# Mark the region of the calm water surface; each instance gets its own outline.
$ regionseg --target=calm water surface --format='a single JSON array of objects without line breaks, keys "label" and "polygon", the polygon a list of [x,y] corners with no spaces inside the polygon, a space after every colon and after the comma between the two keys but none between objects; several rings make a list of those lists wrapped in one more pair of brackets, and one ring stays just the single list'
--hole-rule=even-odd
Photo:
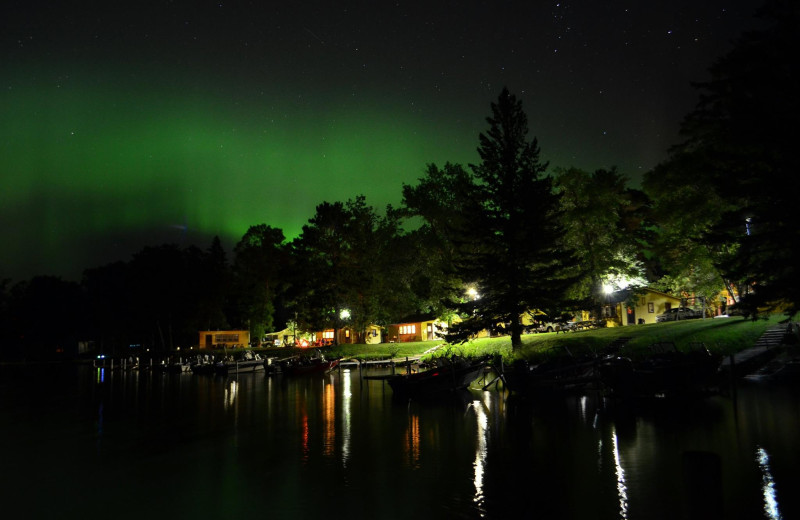
[{"label": "calm water surface", "polygon": [[800,518],[798,491],[800,452],[800,396],[796,388],[754,386],[739,387],[736,398],[720,397],[677,405],[624,406],[592,396],[526,401],[495,391],[470,390],[449,402],[424,404],[398,401],[382,381],[362,381],[355,370],[295,379],[252,374],[229,377],[108,371],[83,365],[38,368],[0,367],[0,444],[3,448],[0,494],[4,504],[22,508],[24,518],[418,518],[657,519],[702,518],[751,519]]}]

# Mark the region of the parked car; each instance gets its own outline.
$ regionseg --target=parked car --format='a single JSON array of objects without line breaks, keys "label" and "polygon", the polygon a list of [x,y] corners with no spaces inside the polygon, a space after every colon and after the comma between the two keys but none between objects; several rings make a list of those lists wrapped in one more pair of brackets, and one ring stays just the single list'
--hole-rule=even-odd
[{"label": "parked car", "polygon": [[680,320],[702,318],[702,312],[686,307],[676,307],[678,308],[673,308],[662,314],[656,315],[656,322],[675,321]]},{"label": "parked car", "polygon": [[540,322],[534,327],[534,331],[539,333],[559,331],[560,329],[559,324],[552,322]]},{"label": "parked car", "polygon": [[586,320],[582,321],[567,322],[568,330],[579,331],[605,327],[605,322],[594,320]]},{"label": "parked car", "polygon": [[540,321],[535,323],[533,327],[529,328],[533,332],[541,333],[558,332],[566,332],[572,330],[569,322],[544,321]]}]

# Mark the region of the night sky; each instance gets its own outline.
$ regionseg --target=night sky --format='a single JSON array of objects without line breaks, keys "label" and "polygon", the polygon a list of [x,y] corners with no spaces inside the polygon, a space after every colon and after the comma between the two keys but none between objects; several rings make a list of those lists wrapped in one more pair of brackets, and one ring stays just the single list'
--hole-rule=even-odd
[{"label": "night sky", "polygon": [[485,118],[504,85],[522,99],[531,130],[552,168],[574,166],[589,170],[614,165],[635,181],[666,156],[667,148],[678,141],[678,124],[698,99],[690,83],[707,79],[707,67],[745,30],[759,26],[753,17],[760,1],[656,1],[643,2],[497,1],[475,2],[217,2],[198,7],[194,2],[18,2],[0,8],[2,59],[0,66],[0,277],[18,280],[42,273],[78,280],[82,269],[124,259],[145,246],[168,242],[205,247],[219,234],[229,251],[250,225],[264,223],[283,229],[288,238],[296,236],[319,202],[343,200],[362,194],[377,208],[400,203],[402,183],[414,184],[430,162],[477,162],[478,134],[487,129]]}]

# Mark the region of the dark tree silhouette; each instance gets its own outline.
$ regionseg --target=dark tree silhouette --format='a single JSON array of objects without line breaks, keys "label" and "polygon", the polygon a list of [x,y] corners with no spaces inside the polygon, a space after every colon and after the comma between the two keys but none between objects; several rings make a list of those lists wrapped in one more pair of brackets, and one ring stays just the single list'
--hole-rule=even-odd
[{"label": "dark tree silhouette", "polygon": [[472,176],[460,165],[447,162],[442,169],[433,164],[428,165],[425,176],[419,179],[417,185],[403,185],[403,205],[399,213],[406,217],[421,217],[424,223],[408,235],[408,242],[413,254],[406,261],[406,265],[412,269],[413,291],[417,298],[417,313],[433,312],[437,317],[447,312],[442,302],[454,300],[463,293],[464,283],[459,277],[454,265],[460,236],[464,235],[469,228],[468,209],[474,187]]},{"label": "dark tree silhouette", "polygon": [[16,351],[9,350],[6,357],[20,357],[26,360],[36,360],[52,358],[59,354],[76,354],[77,342],[85,330],[84,307],[85,300],[79,284],[51,276],[37,276],[27,281],[20,282],[11,287],[7,311],[9,329],[5,331],[4,342]]},{"label": "dark tree silhouette", "polygon": [[228,293],[232,277],[224,249],[218,236],[215,236],[211,244],[203,255],[199,275],[203,288],[195,304],[195,318],[198,325],[198,330],[223,330],[229,327],[225,313],[225,309],[228,302]]},{"label": "dark tree silhouette", "polygon": [[[800,236],[795,209],[797,176],[795,128],[800,117],[797,93],[800,83],[794,50],[798,47],[800,8],[797,2],[770,1],[760,13],[770,27],[745,34],[731,51],[711,66],[711,80],[697,85],[701,94],[699,103],[682,124],[683,143],[675,147],[669,160],[658,172],[664,183],[672,182],[677,187],[689,188],[700,197],[711,197],[716,200],[714,217],[700,236],[701,242],[713,252],[715,261],[725,277],[738,282],[744,293],[740,305],[753,314],[766,308],[782,308],[793,314],[800,308],[800,259],[796,245]],[[674,210],[680,213],[686,205],[677,205]]]},{"label": "dark tree silhouette", "polygon": [[489,130],[479,136],[480,144],[478,151],[482,161],[477,165],[471,165],[474,181],[465,209],[468,225],[457,238],[459,251],[455,266],[462,279],[473,284],[479,297],[459,303],[458,310],[466,314],[465,320],[452,326],[448,335],[449,339],[462,341],[482,329],[510,334],[513,348],[521,347],[522,315],[534,309],[553,309],[559,307],[565,298],[566,289],[576,280],[577,262],[571,252],[563,247],[564,230],[561,225],[559,195],[553,191],[552,177],[544,175],[548,164],[542,162],[536,138],[527,141],[528,123],[521,102],[504,88],[496,103],[491,104],[492,116],[487,119]]},{"label": "dark tree silhouette", "polygon": [[123,353],[126,346],[141,340],[141,337],[132,338],[138,328],[134,320],[136,313],[132,290],[128,264],[120,261],[102,266],[84,270],[82,283],[88,299],[87,315],[90,325],[89,335],[85,339],[94,341],[97,348],[108,354]]},{"label": "dark tree silhouette", "polygon": [[300,323],[314,330],[335,329],[334,339],[338,341],[338,331],[345,325],[350,326],[361,335],[368,325],[387,322],[398,304],[398,296],[404,293],[401,270],[395,270],[397,257],[394,255],[399,233],[397,215],[388,207],[386,216],[380,217],[373,207],[367,205],[362,195],[346,202],[324,203],[317,206],[315,215],[303,228],[302,234],[292,244],[296,268],[294,290],[294,301]]},{"label": "dark tree silhouette", "polygon": [[289,258],[284,242],[285,238],[282,230],[263,224],[251,226],[234,248],[235,258],[233,266],[233,292],[231,296],[232,303],[228,318],[232,325],[249,329],[252,337],[257,341],[268,331],[273,329],[276,303],[285,290],[285,282]]}]

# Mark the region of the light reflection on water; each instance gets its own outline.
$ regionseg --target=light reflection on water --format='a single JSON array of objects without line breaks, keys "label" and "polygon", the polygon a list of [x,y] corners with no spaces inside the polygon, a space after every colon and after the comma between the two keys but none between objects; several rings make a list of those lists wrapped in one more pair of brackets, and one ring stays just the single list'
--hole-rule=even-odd
[{"label": "light reflection on water", "polygon": [[627,487],[625,479],[625,472],[622,466],[619,451],[619,443],[616,430],[612,427],[612,439],[614,459],[617,487],[617,491],[619,500],[619,518],[628,518],[628,504]]},{"label": "light reflection on water", "polygon": [[323,455],[329,457],[334,456],[336,449],[336,409],[334,385],[326,381],[323,387],[322,398],[324,423],[323,444]]},{"label": "light reflection on water", "polygon": [[[796,485],[796,433],[800,428],[800,401],[796,392],[741,388],[737,402],[721,397],[698,403],[636,407],[611,404],[594,396],[526,401],[497,392],[472,391],[445,403],[416,403],[394,399],[385,382],[361,380],[358,373],[346,370],[314,378],[269,377],[263,374],[243,374],[236,378],[70,369],[48,375],[13,372],[1,366],[0,443],[15,447],[7,453],[0,482],[1,495],[30,503],[32,519],[69,511],[86,513],[87,503],[100,509],[128,505],[116,518],[135,518],[155,509],[167,516],[262,518],[265,514],[280,517],[342,516],[344,509],[330,508],[344,497],[356,497],[360,512],[378,518],[687,518],[702,507],[724,519],[798,518],[800,499],[784,490]],[[699,493],[693,486],[713,474],[719,483]],[[37,500],[37,489],[47,488],[51,501]],[[141,505],[129,497],[146,497]],[[42,480],[35,488],[23,483]]]},{"label": "light reflection on water", "polygon": [[351,389],[352,381],[350,369],[342,370],[342,422],[342,465],[346,467],[350,456],[350,446],[352,434],[351,414],[352,400],[353,395]]},{"label": "light reflection on water", "polygon": [[236,397],[237,387],[237,380],[231,380],[226,387],[224,393],[223,400],[225,409],[232,409],[234,405]]},{"label": "light reflection on water", "polygon": [[419,416],[409,409],[408,416],[408,423],[405,432],[403,446],[407,466],[412,469],[419,469],[420,459],[420,433]]},{"label": "light reflection on water", "polygon": [[[488,449],[487,442],[489,434],[488,419],[482,400],[477,399],[471,402],[471,407],[474,411],[477,424],[477,442],[475,459],[474,464],[474,483],[475,489],[474,502],[477,508],[483,513],[484,503],[484,480],[485,466],[487,459]],[[489,398],[488,394],[482,397]]]},{"label": "light reflection on water", "polygon": [[762,474],[764,506],[764,510],[767,516],[771,520],[781,520],[782,518],[778,505],[777,494],[775,488],[775,483],[771,473],[769,456],[766,450],[759,446],[757,449],[757,455],[756,459]]}]

